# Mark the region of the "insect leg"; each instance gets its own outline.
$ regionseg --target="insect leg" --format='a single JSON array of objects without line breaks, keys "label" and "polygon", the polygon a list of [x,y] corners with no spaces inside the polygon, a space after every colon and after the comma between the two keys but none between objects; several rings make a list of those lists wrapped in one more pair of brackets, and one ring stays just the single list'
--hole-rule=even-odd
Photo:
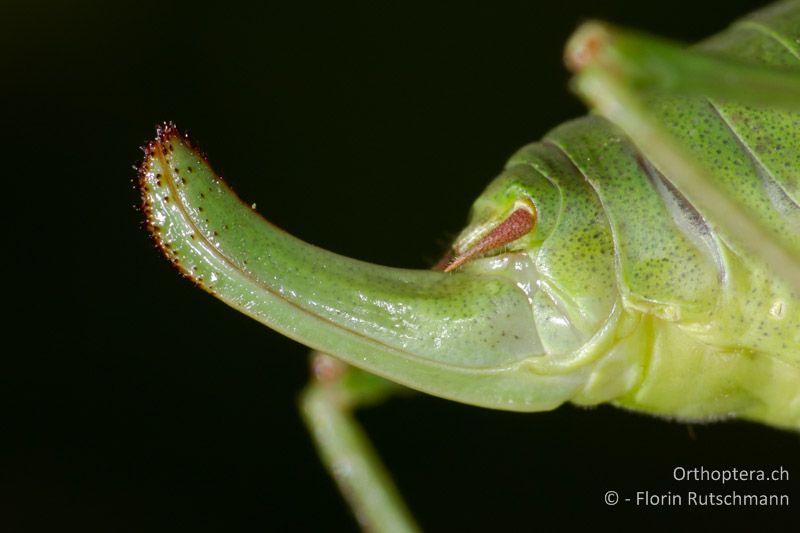
[{"label": "insect leg", "polygon": [[578,74],[574,80],[576,91],[604,116],[622,128],[639,148],[689,201],[714,225],[739,238],[750,251],[795,288],[800,291],[800,250],[784,235],[772,230],[734,199],[721,190],[713,172],[698,161],[671,134],[647,105],[647,99],[654,95],[702,96],[739,101],[743,103],[792,110],[800,109],[800,72],[748,64],[694,50],[688,50],[659,39],[590,22],[578,30],[568,44],[566,55],[567,62]]},{"label": "insect leg", "polygon": [[312,356],[313,382],[303,391],[300,401],[301,412],[325,466],[335,481],[363,529],[376,532],[410,532],[419,530],[389,475],[365,433],[353,415],[353,408],[378,403],[394,392],[406,389],[389,381],[347,365],[325,354],[314,352]]}]

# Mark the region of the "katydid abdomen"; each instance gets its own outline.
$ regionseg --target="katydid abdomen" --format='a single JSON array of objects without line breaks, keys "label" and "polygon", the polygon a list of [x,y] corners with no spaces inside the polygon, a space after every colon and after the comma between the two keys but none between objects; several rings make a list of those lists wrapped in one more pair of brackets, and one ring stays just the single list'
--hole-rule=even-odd
[{"label": "katydid abdomen", "polygon": [[[455,249],[467,249],[488,219],[500,219],[520,193],[532,199],[537,211],[538,236],[514,242],[510,247],[529,256],[526,266],[533,314],[542,349],[548,358],[569,360],[593,342],[609,342],[606,336],[595,340],[596,333],[613,322],[616,333],[581,390],[571,401],[592,404],[608,400],[626,407],[693,420],[738,415],[781,426],[800,427],[800,296],[778,278],[734,236],[715,226],[686,199],[623,132],[600,116],[587,116],[553,129],[542,141],[523,148],[510,161],[506,170],[476,203],[472,224],[463,233]],[[720,185],[768,227],[796,246],[800,237],[800,113],[748,106],[706,98],[652,97],[648,103],[652,111],[693,156],[715,171]],[[788,3],[746,19],[698,46],[702,49],[784,68],[800,68],[800,4]],[[544,194],[548,181],[554,189]]]},{"label": "katydid abdomen", "polygon": [[[800,301],[787,284],[778,280],[743,248],[736,249],[736,239],[713,228],[625,136],[612,124],[600,117],[591,116],[560,125],[541,141],[523,148],[511,160],[507,169],[489,188],[475,208],[475,221],[463,234],[466,241],[487,219],[501,218],[521,191],[534,201],[538,215],[538,238],[512,244],[510,249],[529,256],[514,269],[507,269],[505,257],[481,259],[464,268],[496,269],[510,272],[520,285],[527,286],[542,352],[552,362],[572,362],[577,352],[593,352],[592,343],[605,343],[584,386],[571,401],[589,404],[610,400],[622,406],[689,419],[705,419],[735,414],[783,426],[796,426],[800,420]],[[752,167],[751,175],[743,171],[743,178],[766,194],[768,177]],[[800,209],[796,207],[773,215],[786,225],[795,225]],[[549,194],[541,194],[544,181],[555,189]]]},{"label": "katydid abdomen", "polygon": [[[453,247],[459,258],[449,273],[407,271],[365,264],[312,247],[278,230],[241,203],[173,127],[165,127],[149,146],[141,171],[144,201],[152,232],[161,246],[187,276],[230,305],[289,336],[365,370],[422,391],[471,404],[522,411],[547,410],[567,401],[583,404],[606,402],[663,415],[699,421],[734,415],[781,427],[800,427],[800,301],[792,285],[773,273],[739,236],[722,230],[712,217],[681,195],[648,152],[606,119],[594,115],[566,123],[512,157],[506,169],[476,202],[471,223]],[[660,96],[649,99],[648,107],[697,160],[717,172],[719,188],[749,209],[756,220],[794,249],[798,248],[800,131],[797,112],[752,108],[716,100]],[[780,67],[799,67],[797,40],[800,35],[800,5],[792,0],[703,43],[699,48]],[[483,251],[487,236],[494,244]]]}]

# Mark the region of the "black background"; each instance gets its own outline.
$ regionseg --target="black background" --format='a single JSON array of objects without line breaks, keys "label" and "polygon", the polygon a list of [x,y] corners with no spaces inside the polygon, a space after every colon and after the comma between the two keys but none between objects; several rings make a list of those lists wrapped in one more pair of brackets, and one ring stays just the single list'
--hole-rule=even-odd
[{"label": "black background", "polygon": [[[494,2],[490,5],[339,2],[323,5],[245,5],[229,1],[212,7],[188,3],[7,3],[0,27],[4,152],[6,342],[0,382],[0,531],[202,531],[355,530],[354,522],[319,463],[296,412],[296,395],[307,379],[306,349],[239,315],[179,277],[147,240],[132,183],[141,147],[161,120],[172,120],[188,132],[243,197],[281,227],[316,245],[372,262],[422,269],[433,263],[464,222],[470,204],[515,149],[585,109],[569,92],[560,52],[571,30],[587,17],[598,17],[691,42],[712,33],[762,3],[738,0],[715,4],[566,0],[559,2]],[[747,423],[687,426],[603,407],[587,410],[565,406],[553,412],[525,415],[484,410],[420,395],[393,400],[359,415],[423,527],[431,531],[523,531],[551,527],[629,526],[652,529],[749,529],[758,524],[788,529],[799,504],[800,442],[797,435]],[[790,509],[652,509],[602,503],[609,488],[623,493],[699,490],[788,493],[793,500]],[[774,484],[705,484],[672,482],[672,468],[679,466],[784,468],[794,479]]]}]

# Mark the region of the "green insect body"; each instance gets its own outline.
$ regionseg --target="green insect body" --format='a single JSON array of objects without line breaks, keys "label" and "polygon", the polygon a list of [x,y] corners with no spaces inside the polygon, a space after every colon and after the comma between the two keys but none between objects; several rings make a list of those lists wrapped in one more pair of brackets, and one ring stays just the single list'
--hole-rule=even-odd
[{"label": "green insect body", "polygon": [[[677,189],[669,172],[660,170],[648,148],[601,115],[590,115],[564,124],[517,152],[473,205],[470,223],[452,246],[456,256],[470,256],[452,272],[410,271],[366,264],[308,245],[274,227],[238,199],[183,136],[167,125],[147,147],[141,174],[145,210],[154,237],[180,270],[203,288],[244,313],[313,348],[396,383],[439,396],[480,406],[519,411],[548,411],[567,401],[586,406],[607,402],[626,408],[689,421],[739,417],[783,428],[800,429],[800,293],[792,283],[775,274],[745,238],[723,227]],[[791,250],[800,250],[800,110],[759,107],[720,98],[647,95],[646,108],[694,159],[715,173],[717,187],[742,206]],[[745,62],[800,70],[800,2],[791,0],[761,11],[698,45],[695,50],[735,57]],[[471,254],[519,211],[532,213],[536,225],[484,253]]]},{"label": "green insect body", "polygon": [[[536,233],[510,247],[527,255],[533,317],[541,344],[540,354],[552,361],[563,360],[607,338],[597,336],[598,330],[614,337],[588,375],[586,386],[570,399],[587,405],[610,400],[623,407],[691,419],[707,419],[735,414],[783,427],[800,427],[800,300],[791,287],[773,276],[732,234],[712,230],[703,218],[617,127],[599,116],[587,116],[562,125],[512,157],[505,170],[476,203],[472,223],[455,247],[468,248],[477,235],[503,218],[520,197],[531,198],[539,215]],[[728,192],[797,246],[800,234],[800,118],[798,114],[700,98],[657,97],[647,103],[656,116],[697,159],[714,168]],[[791,10],[776,11],[771,17],[742,21],[727,31],[701,44],[699,48],[781,67],[800,67],[800,11],[796,3]]]},{"label": "green insect body", "polygon": [[[526,255],[513,270],[519,285],[529,287],[539,354],[551,364],[567,361],[574,366],[576,353],[594,353],[584,361],[588,370],[585,385],[569,400],[588,405],[610,400],[624,407],[689,419],[706,419],[735,413],[775,425],[795,427],[800,423],[800,349],[800,301],[786,284],[776,281],[744,253],[734,253],[735,240],[707,228],[702,217],[641,155],[628,139],[607,120],[593,116],[573,121],[550,132],[542,142],[525,147],[512,158],[505,172],[494,182],[475,206],[475,223],[464,233],[467,241],[489,221],[502,219],[521,194],[530,197],[537,207],[540,234],[510,247]],[[788,227],[798,228],[798,207],[776,216]],[[476,269],[507,269],[507,258],[480,264]],[[752,189],[763,191],[763,176],[751,174]],[[725,156],[737,159],[746,157],[735,145]]]}]

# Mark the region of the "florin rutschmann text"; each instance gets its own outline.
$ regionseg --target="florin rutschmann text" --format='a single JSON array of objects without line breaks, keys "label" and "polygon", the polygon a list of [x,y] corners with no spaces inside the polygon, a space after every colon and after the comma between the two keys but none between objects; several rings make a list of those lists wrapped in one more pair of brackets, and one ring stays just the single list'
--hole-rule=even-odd
[{"label": "florin rutschmann text", "polygon": [[788,507],[790,503],[789,494],[740,493],[735,490],[727,493],[694,491],[688,491],[683,494],[674,493],[670,491],[663,493],[656,493],[649,491],[636,491],[634,498],[625,498],[625,501],[640,506],[670,507],[691,506],[703,507],[708,506],[753,507],[765,506],[772,507]]}]

